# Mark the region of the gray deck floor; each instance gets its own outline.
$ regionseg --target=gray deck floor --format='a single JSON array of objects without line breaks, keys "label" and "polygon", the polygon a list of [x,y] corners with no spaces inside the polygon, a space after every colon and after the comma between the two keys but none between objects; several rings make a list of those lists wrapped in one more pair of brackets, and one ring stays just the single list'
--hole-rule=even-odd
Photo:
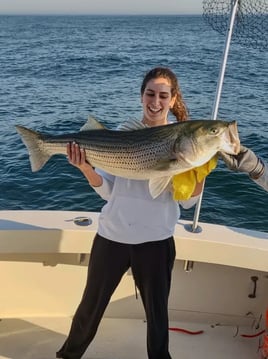
[{"label": "gray deck floor", "polygon": [[[204,333],[199,335],[192,335],[174,332],[170,332],[170,351],[173,359],[235,359],[239,358],[248,359],[260,359],[260,353],[258,353],[259,338],[249,339],[241,337],[240,334],[246,334],[250,332],[250,328],[239,328],[239,332],[236,337],[236,328],[232,327],[218,327],[212,328],[210,325],[204,324],[170,322],[170,326],[182,328],[195,331],[204,329]],[[0,322],[0,359],[51,359],[55,358],[55,352],[62,344],[70,328],[71,318],[56,318],[35,318],[13,319],[2,319]],[[96,337],[94,341],[88,349],[83,358],[84,359],[146,359],[146,325],[142,320],[132,319],[115,319],[105,318],[102,322]]]}]

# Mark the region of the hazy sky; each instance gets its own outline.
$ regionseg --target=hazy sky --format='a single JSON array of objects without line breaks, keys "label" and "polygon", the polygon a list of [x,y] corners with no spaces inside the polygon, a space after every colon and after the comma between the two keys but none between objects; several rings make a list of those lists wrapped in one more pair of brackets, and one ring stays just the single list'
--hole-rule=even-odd
[{"label": "hazy sky", "polygon": [[0,0],[0,14],[162,14],[195,14],[202,13],[202,0]]}]

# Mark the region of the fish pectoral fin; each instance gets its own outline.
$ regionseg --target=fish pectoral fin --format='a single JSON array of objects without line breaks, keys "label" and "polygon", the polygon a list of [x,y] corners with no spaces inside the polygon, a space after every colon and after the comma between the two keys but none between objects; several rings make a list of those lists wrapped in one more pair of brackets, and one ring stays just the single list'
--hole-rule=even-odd
[{"label": "fish pectoral fin", "polygon": [[166,177],[154,178],[149,180],[149,190],[151,195],[154,199],[160,195],[169,184],[172,178],[171,176],[164,176]]},{"label": "fish pectoral fin", "polygon": [[80,132],[88,131],[93,130],[102,129],[106,129],[106,127],[93,117],[91,116],[89,116],[86,123],[81,127]]}]

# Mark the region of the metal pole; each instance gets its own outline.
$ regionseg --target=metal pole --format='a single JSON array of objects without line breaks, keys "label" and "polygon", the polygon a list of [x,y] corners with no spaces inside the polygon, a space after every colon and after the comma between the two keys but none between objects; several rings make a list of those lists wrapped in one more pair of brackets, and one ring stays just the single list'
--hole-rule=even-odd
[{"label": "metal pole", "polygon": [[[220,100],[222,89],[228,56],[230,45],[234,24],[238,6],[240,0],[231,0],[231,9],[228,27],[226,37],[224,50],[222,62],[218,80],[216,92],[211,119],[216,121],[217,117]],[[196,205],[193,222],[192,227],[192,232],[195,232],[197,230],[203,194],[204,189],[205,181],[204,181],[201,194],[199,199]]]}]

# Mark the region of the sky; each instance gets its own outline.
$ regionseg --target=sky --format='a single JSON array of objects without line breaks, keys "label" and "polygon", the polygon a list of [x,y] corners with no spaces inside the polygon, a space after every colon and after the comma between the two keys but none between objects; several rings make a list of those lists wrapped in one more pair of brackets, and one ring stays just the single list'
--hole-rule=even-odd
[{"label": "sky", "polygon": [[0,14],[202,14],[202,0],[0,0]]}]

